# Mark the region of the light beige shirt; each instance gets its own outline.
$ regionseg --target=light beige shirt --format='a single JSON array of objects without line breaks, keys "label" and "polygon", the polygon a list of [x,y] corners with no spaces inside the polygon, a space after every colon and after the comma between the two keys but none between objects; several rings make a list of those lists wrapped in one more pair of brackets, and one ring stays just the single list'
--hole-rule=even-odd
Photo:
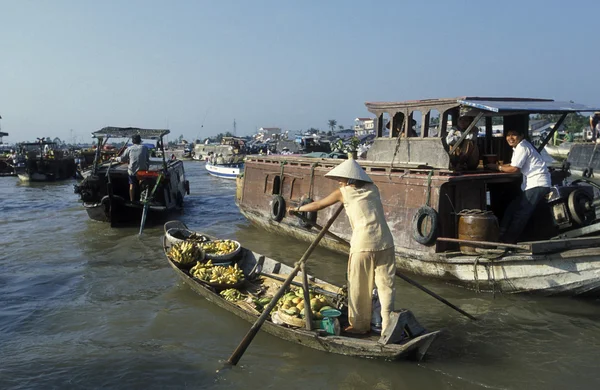
[{"label": "light beige shirt", "polygon": [[375,185],[369,183],[360,188],[356,188],[352,186],[345,186],[340,188],[346,213],[349,219],[353,231],[351,241],[350,253],[361,252],[367,252],[384,250],[394,246],[393,237],[386,222],[384,214],[383,207],[378,189]]}]

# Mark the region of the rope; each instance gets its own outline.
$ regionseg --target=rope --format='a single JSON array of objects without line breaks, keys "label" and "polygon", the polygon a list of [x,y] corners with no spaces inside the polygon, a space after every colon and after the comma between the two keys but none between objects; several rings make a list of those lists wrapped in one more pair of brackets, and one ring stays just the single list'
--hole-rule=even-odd
[{"label": "rope", "polygon": [[309,193],[308,197],[312,199],[314,182],[314,175],[315,169],[318,165],[318,163],[313,163],[311,166],[310,187],[309,185]]},{"label": "rope", "polygon": [[277,195],[281,195],[283,190],[283,186],[284,170],[284,166],[288,163],[286,162],[288,161],[284,160],[280,162],[281,169],[280,172],[280,179],[279,194]]},{"label": "rope", "polygon": [[[396,155],[397,155],[401,141],[402,131],[398,134],[398,137],[394,152],[393,156],[391,160],[389,169],[390,169],[388,177],[391,181],[392,170]],[[390,127],[390,131],[392,131],[391,129],[391,125]]]},{"label": "rope", "polygon": [[480,293],[479,282],[477,268],[479,261],[479,257],[476,257],[474,263],[474,277],[476,284],[476,292],[479,293]]},{"label": "rope", "polygon": [[428,175],[427,184],[426,202],[426,206],[430,207],[430,205],[431,185],[433,173],[433,170],[430,170]]}]

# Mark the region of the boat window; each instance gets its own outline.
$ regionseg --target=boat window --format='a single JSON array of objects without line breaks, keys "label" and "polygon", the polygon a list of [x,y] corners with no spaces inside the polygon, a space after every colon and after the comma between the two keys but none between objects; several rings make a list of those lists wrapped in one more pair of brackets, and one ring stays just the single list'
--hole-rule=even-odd
[{"label": "boat window", "polygon": [[377,118],[377,122],[376,135],[378,138],[383,136],[386,123],[385,122],[384,115],[382,114]]},{"label": "boat window", "polygon": [[440,132],[440,112],[435,109],[431,109],[424,121],[428,126],[422,126],[423,137],[438,137]]},{"label": "boat window", "polygon": [[404,113],[400,112],[397,112],[393,117],[392,123],[388,122],[387,128],[389,129],[391,125],[392,126],[391,137],[394,138],[398,137],[402,132],[404,127],[404,117],[405,117]]},{"label": "boat window", "polygon": [[420,128],[422,120],[422,116],[421,111],[414,110],[410,115],[408,119],[407,123],[409,123],[408,130],[403,133],[403,136],[412,138],[420,136]]}]

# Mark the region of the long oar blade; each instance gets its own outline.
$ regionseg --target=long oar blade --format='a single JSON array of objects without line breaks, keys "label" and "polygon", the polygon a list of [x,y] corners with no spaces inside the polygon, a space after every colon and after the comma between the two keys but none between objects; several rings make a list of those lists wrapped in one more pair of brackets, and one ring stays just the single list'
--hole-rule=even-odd
[{"label": "long oar blade", "polygon": [[149,206],[147,202],[145,202],[143,209],[140,226],[139,235],[142,235],[143,231],[147,216],[148,208]]}]

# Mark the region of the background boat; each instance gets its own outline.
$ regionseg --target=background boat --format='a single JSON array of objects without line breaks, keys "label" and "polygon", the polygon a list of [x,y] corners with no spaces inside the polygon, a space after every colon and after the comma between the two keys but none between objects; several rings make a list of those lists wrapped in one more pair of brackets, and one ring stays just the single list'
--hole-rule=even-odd
[{"label": "background boat", "polygon": [[207,161],[205,167],[209,174],[213,176],[225,179],[234,179],[243,171],[244,167],[244,163],[218,164],[213,164]]}]

